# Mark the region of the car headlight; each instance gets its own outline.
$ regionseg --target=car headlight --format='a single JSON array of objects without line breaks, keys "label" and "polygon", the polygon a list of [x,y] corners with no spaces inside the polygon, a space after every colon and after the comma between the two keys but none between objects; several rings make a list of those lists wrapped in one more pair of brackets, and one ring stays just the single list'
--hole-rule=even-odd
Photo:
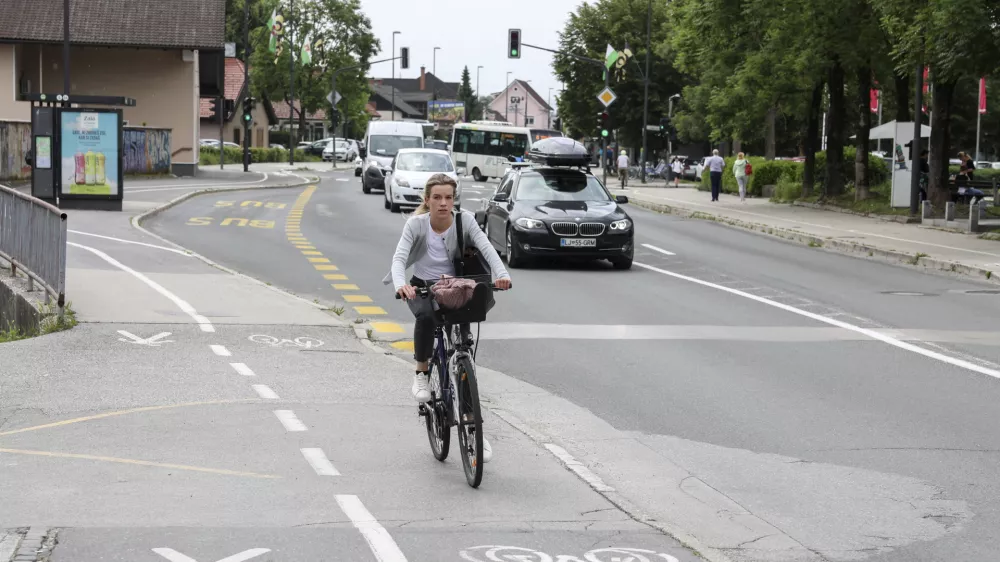
[{"label": "car headlight", "polygon": [[520,218],[515,221],[517,225],[527,229],[544,229],[545,227],[544,223],[539,220],[527,218]]},{"label": "car headlight", "polygon": [[610,226],[610,230],[617,231],[624,231],[630,229],[632,224],[629,219],[623,219],[618,221],[612,222]]},{"label": "car headlight", "polygon": [[394,180],[397,186],[404,187],[410,187],[410,183],[404,178],[394,178]]}]

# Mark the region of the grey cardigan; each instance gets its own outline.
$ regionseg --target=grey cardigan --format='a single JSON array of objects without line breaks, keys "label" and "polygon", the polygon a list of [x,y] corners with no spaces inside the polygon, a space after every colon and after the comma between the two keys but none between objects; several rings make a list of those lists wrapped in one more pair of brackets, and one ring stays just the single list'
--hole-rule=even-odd
[{"label": "grey cardigan", "polygon": [[[419,215],[413,215],[407,220],[393,257],[390,272],[382,281],[386,285],[392,283],[397,291],[408,283],[405,271],[427,254],[427,233],[431,229],[429,213]],[[498,279],[510,277],[499,256],[476,221],[475,217],[471,212],[461,211],[455,218],[461,217],[466,247],[474,246],[489,264],[494,281]],[[458,245],[456,228],[449,231],[445,239],[445,245],[452,260],[458,256]]]}]

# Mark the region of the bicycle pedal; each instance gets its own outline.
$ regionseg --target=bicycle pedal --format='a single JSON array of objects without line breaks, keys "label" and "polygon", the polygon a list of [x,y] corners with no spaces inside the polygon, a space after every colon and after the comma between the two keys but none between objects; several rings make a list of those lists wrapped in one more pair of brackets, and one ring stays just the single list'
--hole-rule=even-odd
[{"label": "bicycle pedal", "polygon": [[426,416],[428,415],[428,411],[424,404],[420,404],[418,407],[418,415],[421,416]]}]

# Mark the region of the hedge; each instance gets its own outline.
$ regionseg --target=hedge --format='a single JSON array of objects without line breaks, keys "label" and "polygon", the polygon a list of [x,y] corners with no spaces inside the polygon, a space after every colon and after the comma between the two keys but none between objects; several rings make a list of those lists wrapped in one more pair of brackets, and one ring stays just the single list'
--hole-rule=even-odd
[{"label": "hedge", "polygon": [[[275,148],[264,148],[252,147],[250,150],[252,162],[287,162],[289,158],[288,150]],[[219,152],[218,148],[202,146],[200,150],[200,164],[205,165],[219,164]],[[224,152],[226,164],[241,164],[243,160],[243,153],[242,149],[226,146]],[[322,159],[306,153],[296,148],[295,157],[296,162],[318,162]]]},{"label": "hedge", "polygon": [[[764,185],[777,185],[783,181],[801,183],[804,171],[804,163],[787,160],[779,160],[767,161],[762,158],[750,157],[749,160],[754,168],[747,190],[749,195],[760,196]],[[869,160],[868,177],[870,185],[878,185],[890,180],[890,170],[885,161],[873,155]],[[722,191],[726,193],[738,193],[738,186],[732,170],[736,157],[725,158],[726,163],[723,174]],[[855,176],[855,162],[856,150],[853,146],[844,148],[843,179],[852,184]],[[816,186],[822,186],[826,179],[826,151],[816,152]],[[701,185],[697,188],[702,191],[711,191],[710,174],[703,173]]]}]

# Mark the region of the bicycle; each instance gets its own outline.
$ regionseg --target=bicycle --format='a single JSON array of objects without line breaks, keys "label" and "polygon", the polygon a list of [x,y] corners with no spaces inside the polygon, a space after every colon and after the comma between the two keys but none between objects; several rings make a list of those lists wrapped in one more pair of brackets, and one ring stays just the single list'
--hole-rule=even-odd
[{"label": "bicycle", "polygon": [[[419,405],[419,415],[424,417],[429,441],[433,455],[439,461],[446,461],[450,451],[451,427],[457,426],[459,443],[462,453],[462,463],[467,482],[472,488],[478,488],[483,478],[483,449],[482,416],[475,370],[475,357],[478,347],[478,338],[473,338],[470,325],[483,321],[490,307],[491,291],[498,290],[485,283],[478,283],[473,296],[463,308],[454,310],[437,310],[438,320],[435,332],[435,346],[430,363],[429,382],[431,401]],[[434,298],[429,287],[415,287],[418,298]],[[478,275],[463,278],[482,279]],[[403,298],[396,293],[397,300]]]}]

